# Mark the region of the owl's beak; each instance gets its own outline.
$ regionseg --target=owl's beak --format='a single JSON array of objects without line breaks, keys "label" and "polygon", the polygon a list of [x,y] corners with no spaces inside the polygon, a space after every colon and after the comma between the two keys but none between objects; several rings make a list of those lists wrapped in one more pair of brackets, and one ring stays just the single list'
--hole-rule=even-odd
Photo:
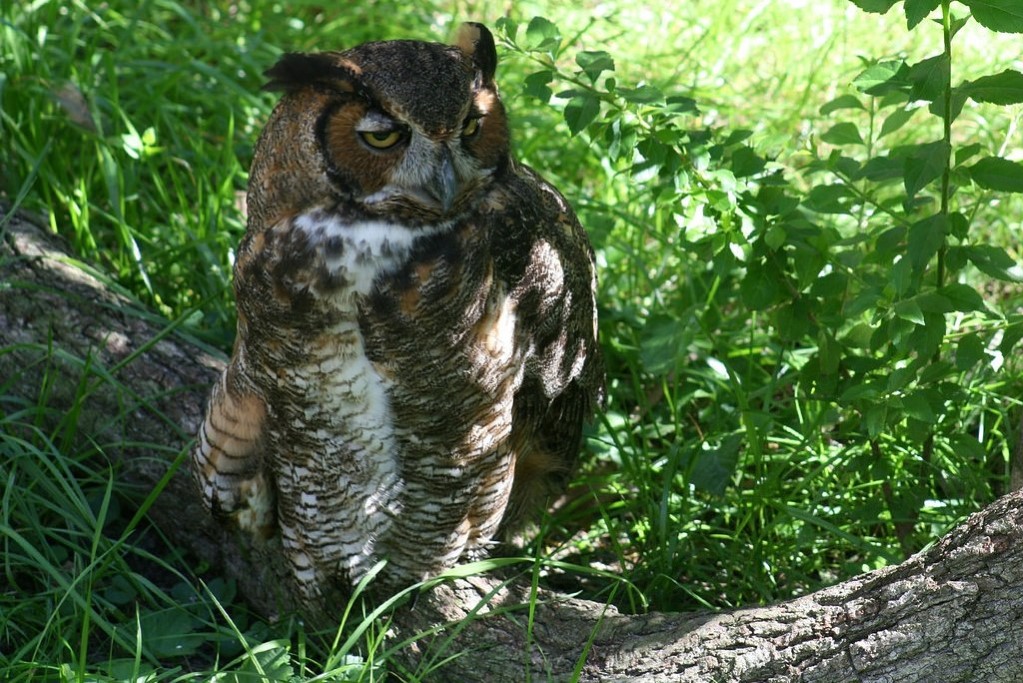
[{"label": "owl's beak", "polygon": [[431,198],[436,200],[443,210],[444,215],[448,213],[453,205],[459,189],[453,161],[450,150],[443,146],[436,171],[423,188]]}]

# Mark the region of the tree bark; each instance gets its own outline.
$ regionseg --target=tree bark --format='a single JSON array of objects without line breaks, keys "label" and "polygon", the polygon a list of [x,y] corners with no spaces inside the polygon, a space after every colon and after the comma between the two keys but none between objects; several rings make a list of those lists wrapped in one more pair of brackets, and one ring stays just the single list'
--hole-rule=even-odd
[{"label": "tree bark", "polygon": [[[1023,508],[1023,497],[1016,491],[974,515],[927,550],[902,563],[778,605],[719,613],[622,615],[611,606],[542,591],[532,595],[528,582],[505,582],[488,575],[444,581],[393,613],[391,642],[403,645],[393,661],[421,674],[440,662],[435,679],[477,681],[571,680],[576,669],[582,681],[1023,681]],[[58,428],[65,415],[78,415],[71,447],[102,452],[120,468],[122,479],[145,491],[163,487],[148,515],[170,540],[235,580],[252,607],[271,617],[290,607],[274,588],[289,569],[274,541],[257,544],[218,525],[204,512],[187,470],[186,451],[202,417],[207,390],[224,362],[74,262],[60,241],[18,215],[9,217],[0,251],[0,410],[6,414],[45,401]],[[340,613],[344,605],[329,605],[322,616]]]}]

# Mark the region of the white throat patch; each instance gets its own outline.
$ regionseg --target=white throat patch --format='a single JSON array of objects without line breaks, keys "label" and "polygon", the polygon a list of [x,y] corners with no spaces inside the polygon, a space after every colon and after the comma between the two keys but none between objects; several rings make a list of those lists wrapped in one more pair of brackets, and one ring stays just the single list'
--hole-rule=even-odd
[{"label": "white throat patch", "polygon": [[393,272],[403,263],[416,239],[444,231],[445,224],[413,228],[383,220],[370,220],[347,224],[337,215],[322,209],[315,209],[294,218],[294,228],[304,233],[308,238],[310,246],[322,251],[325,265],[331,275],[340,275],[350,283],[346,293],[364,295],[369,293],[375,280],[379,275]]}]

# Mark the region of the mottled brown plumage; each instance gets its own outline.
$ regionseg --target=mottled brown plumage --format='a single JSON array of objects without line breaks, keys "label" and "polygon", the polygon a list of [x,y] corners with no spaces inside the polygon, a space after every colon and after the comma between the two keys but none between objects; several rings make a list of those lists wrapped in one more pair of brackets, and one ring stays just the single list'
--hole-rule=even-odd
[{"label": "mottled brown plumage", "polygon": [[507,121],[494,81],[496,54],[491,34],[479,24],[466,24],[455,46],[407,41],[369,43],[344,52],[286,55],[269,73],[270,87],[284,92],[256,147],[249,188],[249,224],[234,266],[239,332],[229,367],[214,389],[192,461],[208,506],[254,535],[279,535],[294,568],[296,594],[310,603],[351,587],[380,558],[388,562],[378,581],[388,589],[416,582],[466,559],[481,556],[501,530],[513,530],[560,490],[578,455],[582,424],[603,396],[603,371],[597,344],[593,255],[585,233],[559,192],[510,156]]}]

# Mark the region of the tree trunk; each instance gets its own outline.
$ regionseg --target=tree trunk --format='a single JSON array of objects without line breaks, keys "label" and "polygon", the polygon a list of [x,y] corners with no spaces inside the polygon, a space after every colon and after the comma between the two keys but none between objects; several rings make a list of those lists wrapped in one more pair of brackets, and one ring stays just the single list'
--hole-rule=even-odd
[{"label": "tree trunk", "polygon": [[[503,582],[488,575],[445,581],[394,613],[392,643],[408,642],[396,660],[420,672],[454,654],[436,673],[438,680],[569,680],[578,668],[580,680],[709,681],[1023,681],[1023,500],[1017,491],[970,518],[929,549],[902,563],[778,605],[719,613],[623,615],[610,606],[541,591],[531,597],[528,583]],[[39,401],[40,392],[56,418],[78,412],[76,434],[91,439],[122,468],[123,479],[146,490],[165,487],[148,514],[174,543],[237,580],[240,592],[258,610],[272,617],[289,607],[274,590],[289,567],[273,541],[257,546],[217,525],[202,508],[186,467],[186,446],[198,428],[208,389],[223,362],[70,261],[60,241],[20,216],[12,216],[0,252],[0,411]],[[525,606],[536,602],[531,621]],[[340,605],[326,610],[340,615]]]}]

